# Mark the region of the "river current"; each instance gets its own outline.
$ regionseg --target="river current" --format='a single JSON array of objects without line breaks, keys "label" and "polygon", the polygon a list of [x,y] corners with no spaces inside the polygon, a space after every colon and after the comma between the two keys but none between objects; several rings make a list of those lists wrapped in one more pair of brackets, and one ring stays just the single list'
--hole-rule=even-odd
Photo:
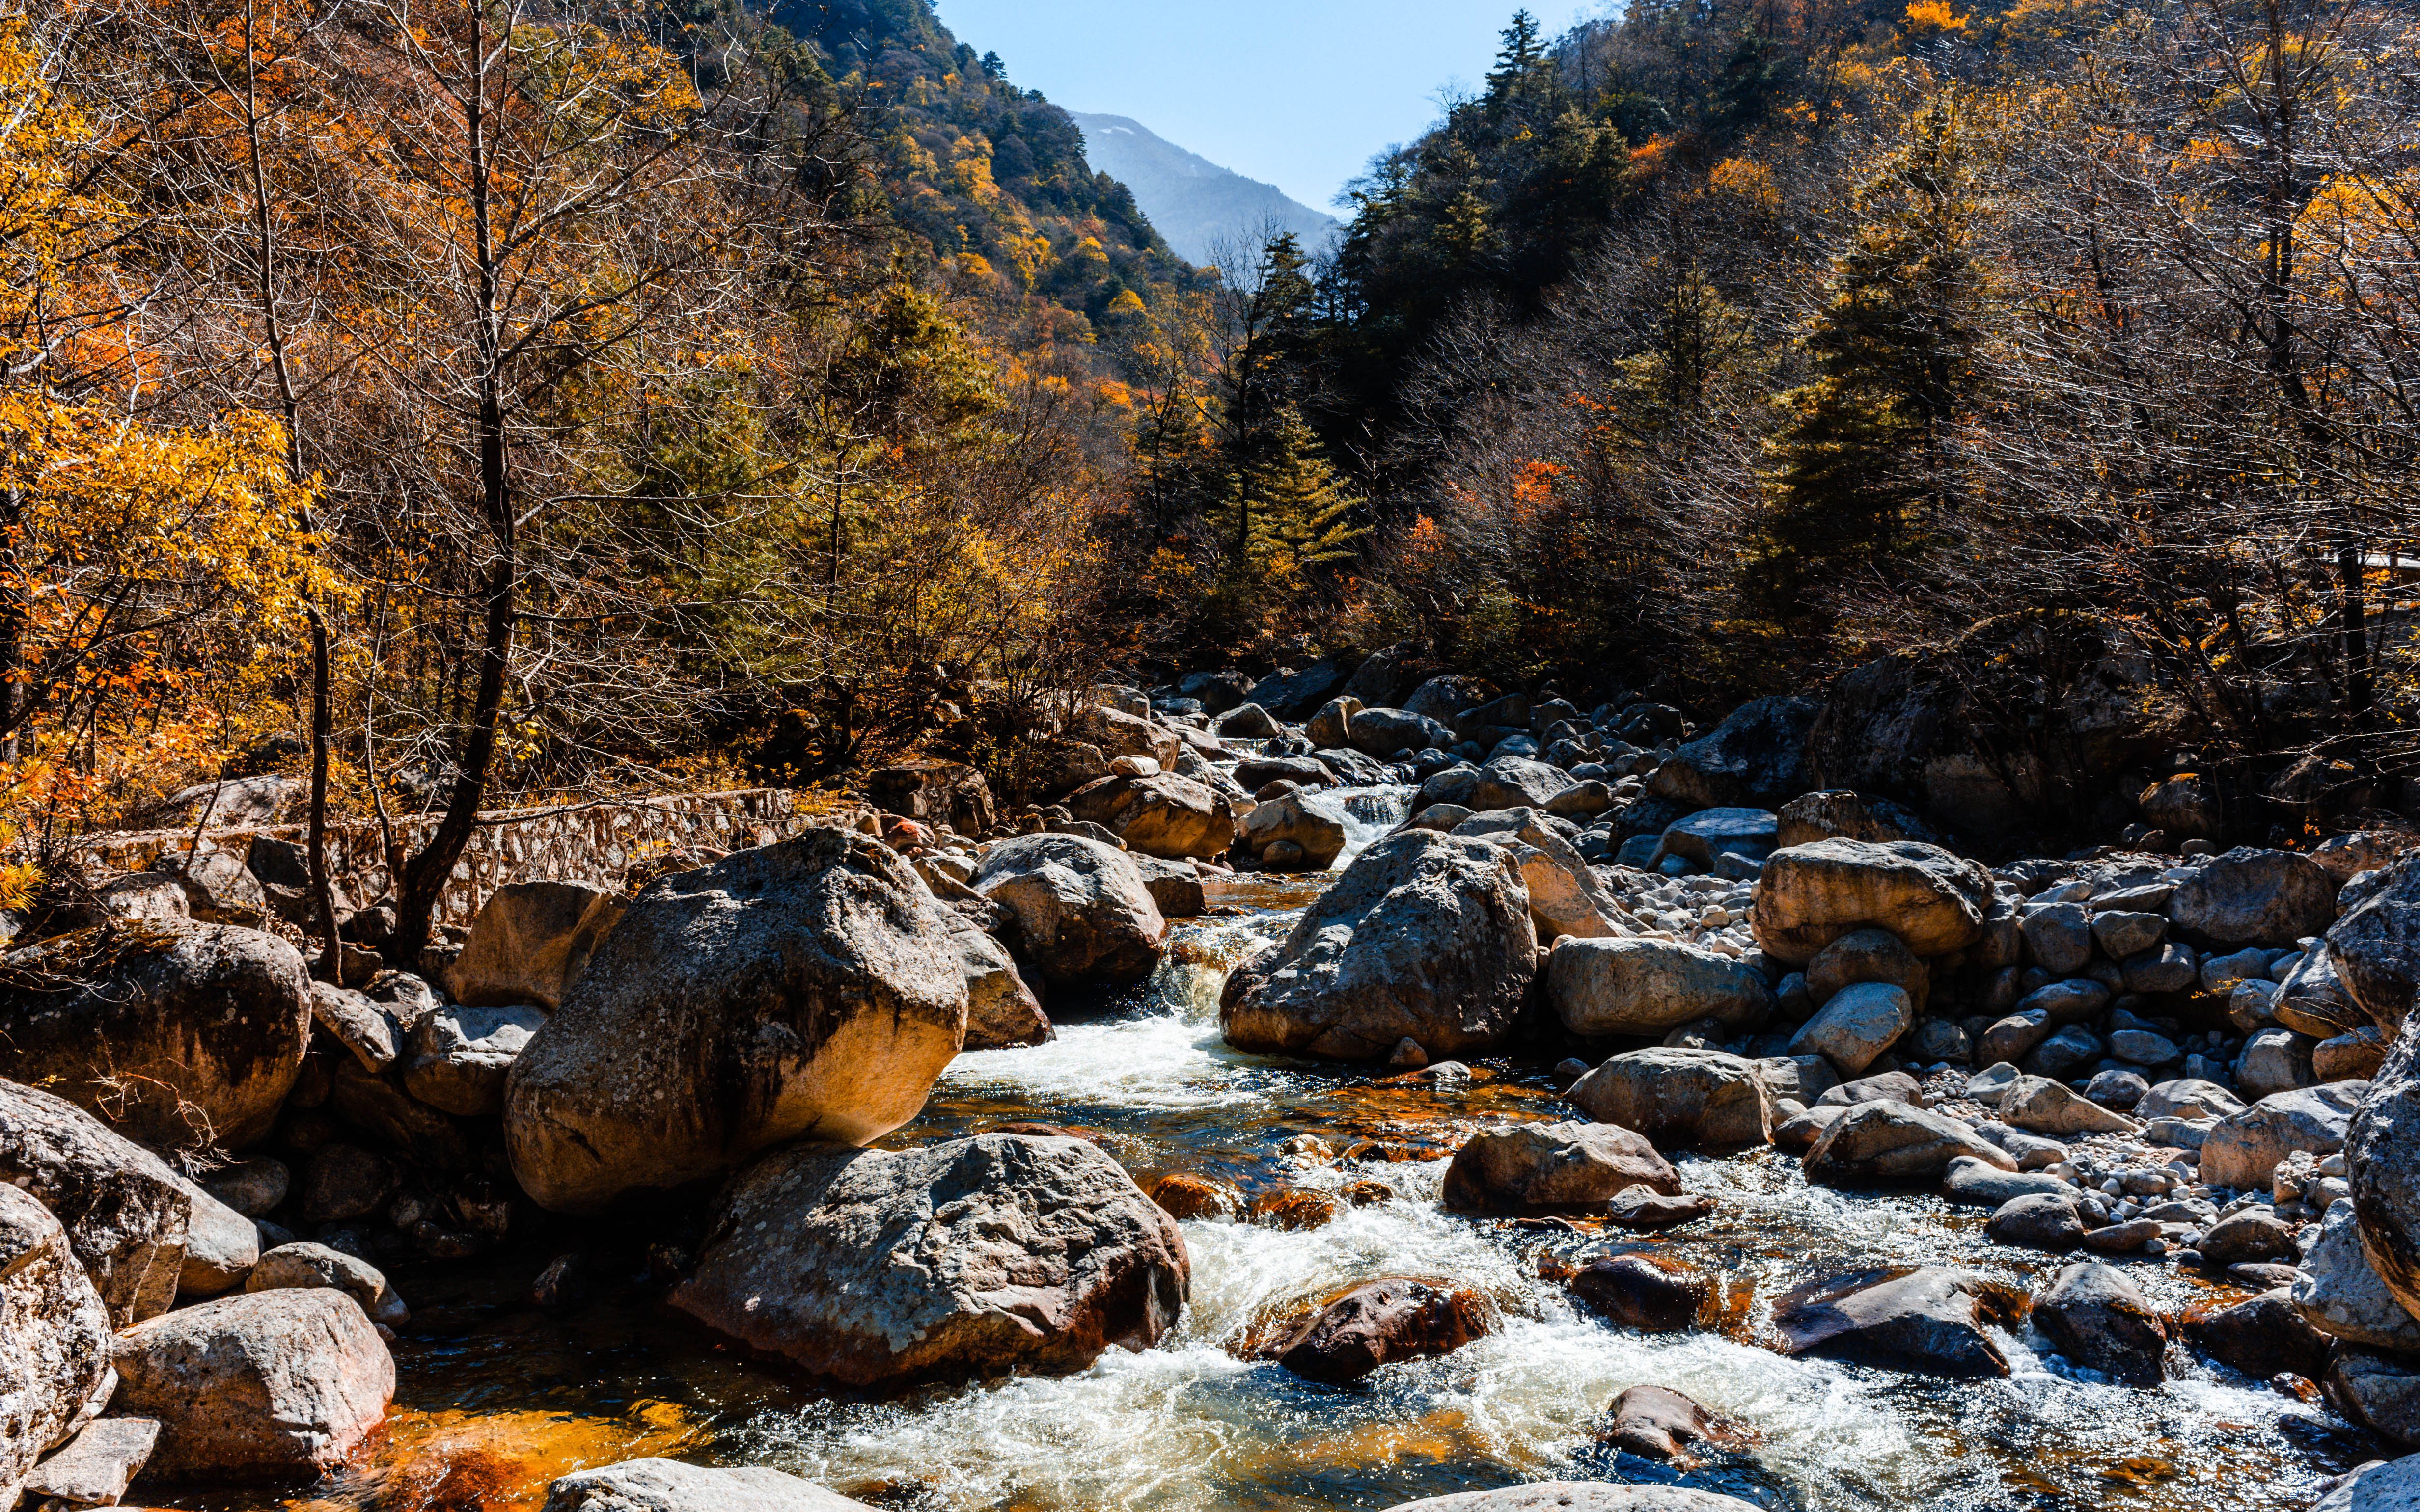
[{"label": "river current", "polygon": [[[919,1512],[1383,1508],[1412,1498],[1546,1478],[1681,1480],[1783,1512],[2301,1512],[2322,1479],[2390,1450],[2289,1396],[2171,1350],[2171,1380],[2154,1391],[2121,1387],[2069,1366],[2030,1334],[2001,1340],[2015,1369],[2008,1381],[1952,1381],[1783,1355],[1764,1346],[1766,1304],[1800,1281],[1895,1261],[1960,1263],[2038,1287],[2056,1262],[1986,1242],[1979,1214],[1927,1196],[1845,1194],[1805,1184],[1795,1159],[1772,1152],[1678,1161],[1686,1187],[1719,1198],[1713,1216],[1652,1240],[1576,1224],[1473,1220],[1437,1203],[1447,1155],[1474,1126],[1568,1115],[1544,1066],[1488,1060],[1463,1088],[1239,1055],[1219,1039],[1216,997],[1229,964],[1286,930],[1326,878],[1244,879],[1213,887],[1211,916],[1176,924],[1167,962],[1147,987],[1110,1001],[1049,1003],[1059,1038],[1042,1046],[961,1055],[920,1118],[883,1143],[912,1146],[1018,1120],[1044,1120],[1093,1134],[1143,1183],[1174,1170],[1216,1178],[1245,1192],[1381,1182],[1388,1194],[1307,1232],[1223,1220],[1182,1223],[1193,1267],[1190,1302],[1176,1331],[1152,1351],[1112,1352],[1076,1377],[1021,1378],[876,1401],[830,1397],[717,1343],[633,1283],[563,1315],[529,1304],[528,1283],[553,1253],[541,1238],[469,1267],[393,1273],[417,1316],[396,1342],[397,1410],[355,1473],[293,1501],[227,1493],[156,1503],[224,1512],[536,1512],[548,1480],[575,1468],[648,1454],[791,1470],[855,1498]],[[1319,1387],[1245,1352],[1265,1325],[1351,1282],[1396,1275],[1443,1279],[1484,1292],[1501,1314],[1497,1332],[1449,1357],[1385,1369],[1353,1388]],[[1725,1278],[1725,1322],[1714,1331],[1649,1336],[1615,1329],[1573,1305],[1559,1277],[1597,1254],[1657,1246]],[[1642,1382],[1676,1388],[1749,1427],[1752,1449],[1683,1476],[1593,1442],[1612,1396]],[[2249,1295],[2137,1263],[2129,1271],[2164,1309]],[[1351,794],[1355,852],[1401,816],[1408,789]],[[631,1267],[652,1238],[630,1234]]]}]

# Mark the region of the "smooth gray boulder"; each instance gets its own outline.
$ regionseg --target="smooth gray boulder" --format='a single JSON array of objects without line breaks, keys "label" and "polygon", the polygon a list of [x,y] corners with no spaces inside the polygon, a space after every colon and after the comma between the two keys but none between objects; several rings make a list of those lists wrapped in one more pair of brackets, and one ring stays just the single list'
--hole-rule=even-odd
[{"label": "smooth gray boulder", "polygon": [[845,1498],[785,1472],[763,1467],[706,1468],[663,1458],[643,1458],[579,1471],[551,1482],[542,1512],[873,1512],[867,1504]]},{"label": "smooth gray boulder", "polygon": [[1723,1052],[1678,1048],[1652,1048],[1613,1056],[1570,1088],[1566,1098],[1594,1120],[1634,1130],[1659,1146],[1730,1150],[1770,1143],[1774,1119],[1771,1096],[1756,1063]]},{"label": "smooth gray boulder", "polygon": [[566,1000],[513,1061],[505,1101],[505,1137],[515,1177],[535,1201],[563,1213],[597,1212],[630,1194],[669,1190],[721,1174],[769,1145],[804,1137],[861,1144],[911,1119],[964,1039],[969,994],[951,930],[921,880],[896,853],[861,834],[821,827],[775,845],[738,852],[710,867],[658,879],[633,900]]},{"label": "smooth gray boulder", "polygon": [[1809,1181],[1834,1185],[1873,1182],[1930,1182],[1943,1176],[1955,1159],[1968,1155],[2003,1170],[2014,1170],[2016,1160],[1947,1114],[1899,1103],[1876,1101],[1853,1105],[1828,1126],[1804,1158],[1804,1173]]},{"label": "smooth gray boulder", "polygon": [[[23,1494],[36,1506],[75,1507],[121,1504],[128,1489],[147,1465],[156,1446],[161,1425],[146,1418],[106,1417],[89,1422],[66,1446],[45,1459],[24,1482]],[[7,1499],[8,1487],[0,1482],[0,1499]]]},{"label": "smooth gray boulder", "polygon": [[546,1010],[525,1004],[502,1007],[443,1006],[417,1017],[410,1032],[402,1080],[406,1089],[422,1103],[461,1118],[489,1117],[502,1111],[510,1067],[548,1019]]},{"label": "smooth gray boulder", "polygon": [[1139,869],[1124,853],[1096,841],[1068,834],[1036,833],[996,843],[986,851],[972,881],[975,890],[1007,908],[1015,919],[1017,953],[1050,982],[1127,985],[1145,980],[1156,966],[1163,950],[1167,926]]},{"label": "smooth gray boulder", "polygon": [[692,1273],[672,1291],[671,1305],[753,1350],[783,1356],[817,1379],[858,1389],[883,1389],[921,1381],[963,1381],[1025,1370],[1060,1375],[1086,1368],[1109,1348],[1149,1349],[1174,1324],[1189,1289],[1189,1259],[1175,1223],[1101,1149],[1078,1138],[990,1134],[895,1152],[799,1143],[765,1156],[728,1184]]},{"label": "smooth gray boulder", "polygon": [[2348,911],[2325,931],[2325,951],[2342,989],[2375,1023],[2391,1031],[2399,1029],[2410,1011],[2420,978],[2420,854],[2412,854],[2394,863],[2357,903],[2348,899]]},{"label": "smooth gray boulder", "polygon": [[1610,1200],[1637,1185],[1668,1196],[1681,1193],[1678,1174],[1640,1133],[1609,1124],[1570,1120],[1557,1123],[1528,1123],[1476,1132],[1457,1149],[1444,1180],[1444,1206],[1455,1211],[1514,1213],[1602,1211]]},{"label": "smooth gray boulder", "polygon": [[1762,1023],[1775,1010],[1775,995],[1761,974],[1740,959],[1677,941],[1643,938],[1568,937],[1557,941],[1544,967],[1545,997],[1568,1030],[1584,1038],[1652,1037],[1708,1018],[1743,1029]]},{"label": "smooth gray boulder", "polygon": [[1802,1285],[1775,1301],[1772,1319],[1787,1354],[1816,1355],[1942,1376],[1971,1378],[2005,1377],[2010,1372],[2006,1356],[1986,1326],[2010,1327],[2024,1314],[2024,1298],[2008,1288],[1969,1271],[1930,1266],[1885,1268]]},{"label": "smooth gray boulder", "polygon": [[2168,917],[2180,933],[2221,946],[2262,945],[2288,946],[2301,938],[2323,933],[2335,920],[2337,882],[2307,856],[2296,853],[2240,847],[2203,863],[2179,886],[2168,905]]},{"label": "smooth gray boulder", "polygon": [[1790,1054],[1821,1054],[1845,1075],[1857,1076],[1900,1039],[1915,1022],[1916,1011],[1905,990],[1884,982],[1863,982],[1842,989],[1796,1032],[1789,1043]]},{"label": "smooth gray boulder", "polygon": [[1435,1059],[1485,1052],[1509,1030],[1536,976],[1536,937],[1526,890],[1511,856],[1487,840],[1406,828],[1372,844],[1311,904],[1284,941],[1238,965],[1230,975],[1221,996],[1220,1025],[1229,1044],[1249,1051],[1344,1060],[1383,1060],[1407,1037]]},{"label": "smooth gray boulder", "polygon": [[[2241,1112],[2220,1119],[2201,1146],[2201,1177],[2207,1184],[2236,1188],[2266,1187],[2276,1165],[2292,1150],[2303,1149],[2323,1157],[2344,1148],[2355,1111],[2371,1083],[2347,1082],[2271,1094]],[[2356,1165],[2354,1181],[2358,1202],[2361,1178]]]}]

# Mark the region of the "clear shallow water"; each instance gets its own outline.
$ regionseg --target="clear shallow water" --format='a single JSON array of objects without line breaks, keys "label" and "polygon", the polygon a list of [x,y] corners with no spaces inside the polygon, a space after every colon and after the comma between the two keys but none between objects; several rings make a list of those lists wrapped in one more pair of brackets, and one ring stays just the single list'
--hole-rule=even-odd
[{"label": "clear shallow water", "polygon": [[[397,1273],[419,1315],[396,1349],[401,1384],[396,1418],[360,1473],[312,1499],[209,1496],[158,1504],[219,1508],[536,1509],[547,1479],[572,1467],[658,1452],[707,1462],[773,1464],[880,1504],[935,1512],[1382,1508],[1415,1497],[1548,1477],[1672,1480],[1668,1469],[1608,1453],[1591,1441],[1609,1400],[1630,1384],[1669,1385],[1745,1422],[1758,1437],[1752,1453],[1682,1478],[1782,1512],[2303,1509],[2317,1481],[2383,1451],[2296,1400],[2171,1354],[2179,1378],[2147,1393],[2071,1370],[2029,1336],[2003,1340],[2017,1368],[2009,1381],[1950,1382],[1778,1355],[1761,1342],[1769,1299],[1802,1280],[1896,1260],[1952,1260],[2038,1285],[2051,1265],[1984,1242],[1979,1215],[1919,1196],[1876,1197],[1807,1187],[1777,1153],[1682,1162],[1685,1184],[1723,1199],[1714,1217],[1660,1239],[1465,1219],[1437,1206],[1446,1153],[1475,1125],[1563,1114],[1539,1068],[1493,1061],[1458,1092],[1233,1053],[1217,1035],[1216,993],[1228,964],[1283,931],[1325,879],[1246,879],[1216,889],[1217,916],[1183,925],[1169,964],[1145,990],[1069,1014],[1052,1044],[960,1057],[920,1119],[884,1143],[911,1145],[1026,1119],[1090,1132],[1146,1183],[1167,1170],[1214,1176],[1245,1192],[1381,1180],[1393,1196],[1306,1233],[1220,1221],[1182,1224],[1193,1264],[1192,1299],[1175,1334],[1146,1354],[1113,1351],[1087,1372],[865,1400],[832,1398],[718,1346],[632,1286],[566,1318],[542,1315],[521,1299],[529,1279],[563,1243],[539,1242],[472,1273]],[[1320,1388],[1237,1352],[1257,1324],[1342,1285],[1386,1275],[1431,1276],[1481,1290],[1502,1314],[1499,1331],[1451,1357],[1385,1370],[1353,1389]],[[1615,1330],[1574,1309],[1556,1277],[1595,1254],[1653,1246],[1725,1275],[1728,1320],[1714,1332],[1649,1337]],[[2235,1296],[2145,1264],[2136,1277],[2164,1308]],[[630,1235],[622,1273],[639,1270],[638,1244],[682,1236]]]}]

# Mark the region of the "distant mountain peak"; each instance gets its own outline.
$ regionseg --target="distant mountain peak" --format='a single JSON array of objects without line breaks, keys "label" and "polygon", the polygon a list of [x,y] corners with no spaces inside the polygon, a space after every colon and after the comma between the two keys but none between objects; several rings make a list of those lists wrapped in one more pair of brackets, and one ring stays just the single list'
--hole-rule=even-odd
[{"label": "distant mountain peak", "polygon": [[1221,242],[1257,238],[1270,224],[1296,234],[1308,247],[1316,247],[1336,232],[1340,224],[1333,218],[1290,198],[1275,187],[1245,177],[1162,139],[1140,123],[1125,116],[1069,112],[1086,139],[1086,157],[1091,165],[1125,184],[1149,220],[1177,255],[1199,266],[1212,262]]}]

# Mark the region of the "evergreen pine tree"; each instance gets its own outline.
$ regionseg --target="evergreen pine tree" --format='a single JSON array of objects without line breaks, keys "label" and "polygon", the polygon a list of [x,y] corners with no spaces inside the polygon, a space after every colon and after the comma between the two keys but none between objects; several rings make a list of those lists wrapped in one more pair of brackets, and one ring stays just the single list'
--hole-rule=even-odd
[{"label": "evergreen pine tree", "polygon": [[1349,495],[1317,439],[1298,410],[1290,406],[1281,412],[1260,457],[1231,481],[1236,499],[1238,536],[1243,548],[1237,566],[1274,587],[1291,593],[1306,585],[1310,569],[1345,560],[1351,555],[1351,544],[1368,532],[1366,527],[1351,525],[1348,518],[1362,501]]}]

